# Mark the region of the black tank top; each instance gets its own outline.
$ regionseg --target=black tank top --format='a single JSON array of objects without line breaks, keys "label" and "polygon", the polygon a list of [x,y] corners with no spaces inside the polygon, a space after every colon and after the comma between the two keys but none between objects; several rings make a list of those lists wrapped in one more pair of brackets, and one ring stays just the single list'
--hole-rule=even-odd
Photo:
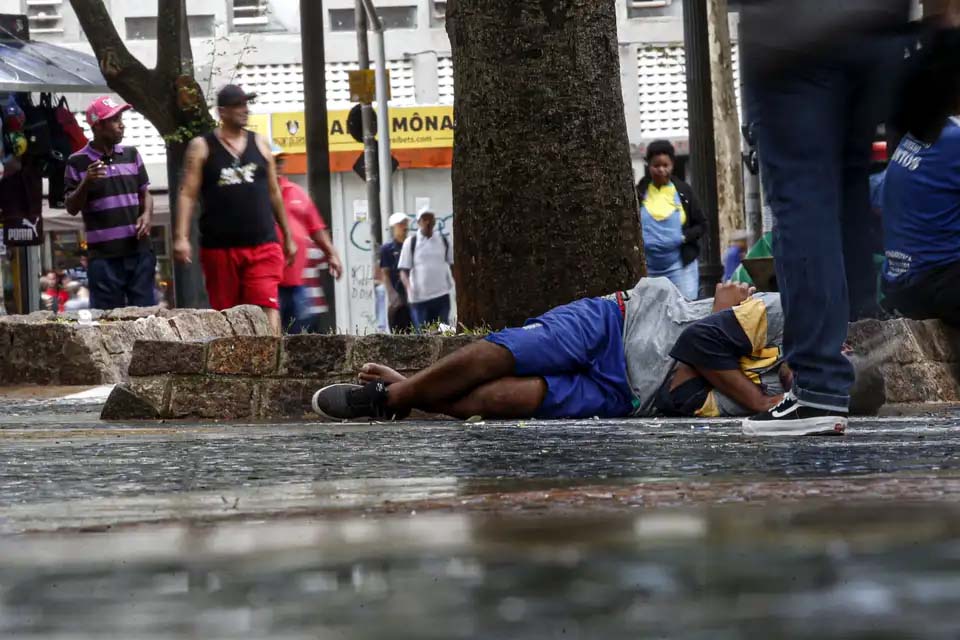
[{"label": "black tank top", "polygon": [[201,191],[203,208],[199,223],[201,246],[207,248],[223,248],[255,246],[277,241],[273,211],[268,183],[267,161],[259,150],[254,132],[248,132],[246,147],[239,159],[227,151],[214,132],[204,135],[209,151],[203,170],[203,182]]}]

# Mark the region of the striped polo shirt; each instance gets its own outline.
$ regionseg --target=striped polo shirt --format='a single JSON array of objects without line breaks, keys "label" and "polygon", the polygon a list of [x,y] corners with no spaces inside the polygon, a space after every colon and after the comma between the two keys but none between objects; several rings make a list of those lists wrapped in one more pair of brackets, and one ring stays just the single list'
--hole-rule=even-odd
[{"label": "striped polo shirt", "polygon": [[88,250],[91,258],[111,258],[128,256],[149,249],[150,245],[149,237],[138,241],[136,234],[136,222],[140,214],[141,194],[148,189],[149,182],[144,163],[135,147],[117,145],[111,154],[102,154],[89,144],[68,159],[65,174],[66,194],[70,194],[77,188],[84,177],[90,164],[98,160],[103,160],[107,168],[107,177],[90,182],[86,204],[82,211]]}]

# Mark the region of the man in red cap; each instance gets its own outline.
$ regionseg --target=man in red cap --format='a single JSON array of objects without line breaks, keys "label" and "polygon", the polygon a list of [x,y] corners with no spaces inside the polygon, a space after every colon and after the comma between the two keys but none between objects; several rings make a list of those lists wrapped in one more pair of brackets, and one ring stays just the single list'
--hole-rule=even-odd
[{"label": "man in red cap", "polygon": [[[243,304],[257,305],[265,311],[275,333],[280,334],[279,286],[285,262],[291,265],[298,248],[290,232],[272,152],[266,138],[246,129],[249,118],[248,102],[256,97],[235,85],[226,85],[216,96],[221,125],[209,134],[191,140],[186,153],[184,174],[178,201],[174,246],[175,259],[182,263],[191,263],[193,249],[190,241],[191,217],[198,201],[202,198],[202,213],[200,219],[200,257],[211,307],[220,310]],[[279,245],[275,225],[279,227],[282,238]]]},{"label": "man in red cap", "polygon": [[87,108],[86,117],[94,136],[93,141],[68,159],[65,174],[66,209],[72,216],[82,212],[89,259],[88,275],[91,306],[98,309],[109,309],[126,306],[150,306],[155,304],[154,286],[156,262],[150,242],[153,205],[147,172],[138,151],[133,146],[120,146],[124,135],[123,112],[132,108],[109,97],[99,97]]}]

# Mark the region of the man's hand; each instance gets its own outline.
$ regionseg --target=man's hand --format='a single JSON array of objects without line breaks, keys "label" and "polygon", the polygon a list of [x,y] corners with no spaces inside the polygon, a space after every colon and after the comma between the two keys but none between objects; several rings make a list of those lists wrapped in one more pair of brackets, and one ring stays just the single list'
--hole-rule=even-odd
[{"label": "man's hand", "polygon": [[177,238],[174,243],[174,257],[177,262],[183,264],[187,264],[192,263],[192,246],[190,240],[187,238]]},{"label": "man's hand", "polygon": [[399,309],[403,307],[406,303],[404,299],[399,295],[395,295],[390,299],[388,309],[390,312],[394,312]]},{"label": "man's hand", "polygon": [[296,255],[298,251],[298,247],[294,239],[288,236],[284,241],[283,248],[287,266],[291,266],[293,263]]},{"label": "man's hand", "polygon": [[713,308],[714,313],[735,307],[739,305],[756,293],[756,288],[742,283],[729,282],[717,284]]},{"label": "man's hand", "polygon": [[340,280],[343,273],[343,269],[341,261],[338,255],[334,254],[328,257],[329,270],[335,280]]},{"label": "man's hand", "polygon": [[91,181],[105,178],[107,175],[107,168],[105,164],[102,160],[98,160],[88,165],[87,171],[83,179],[83,182],[89,184]]},{"label": "man's hand", "polygon": [[137,236],[138,239],[149,238],[152,228],[152,214],[144,213],[137,220],[136,226]]}]

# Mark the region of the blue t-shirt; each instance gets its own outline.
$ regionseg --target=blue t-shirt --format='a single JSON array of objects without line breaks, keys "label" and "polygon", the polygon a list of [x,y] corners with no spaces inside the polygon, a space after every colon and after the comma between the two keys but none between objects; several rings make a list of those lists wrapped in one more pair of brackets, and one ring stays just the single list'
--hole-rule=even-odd
[{"label": "blue t-shirt", "polygon": [[935,144],[926,144],[908,135],[904,138],[891,159],[883,185],[883,213],[886,261],[884,267],[884,277],[891,282],[908,282],[918,275],[937,267],[960,261],[960,120],[952,117]]},{"label": "blue t-shirt", "polygon": [[404,286],[400,277],[399,266],[399,260],[403,245],[394,240],[381,246],[380,255],[380,268],[389,269],[389,276],[392,286],[405,301],[406,295]]}]

